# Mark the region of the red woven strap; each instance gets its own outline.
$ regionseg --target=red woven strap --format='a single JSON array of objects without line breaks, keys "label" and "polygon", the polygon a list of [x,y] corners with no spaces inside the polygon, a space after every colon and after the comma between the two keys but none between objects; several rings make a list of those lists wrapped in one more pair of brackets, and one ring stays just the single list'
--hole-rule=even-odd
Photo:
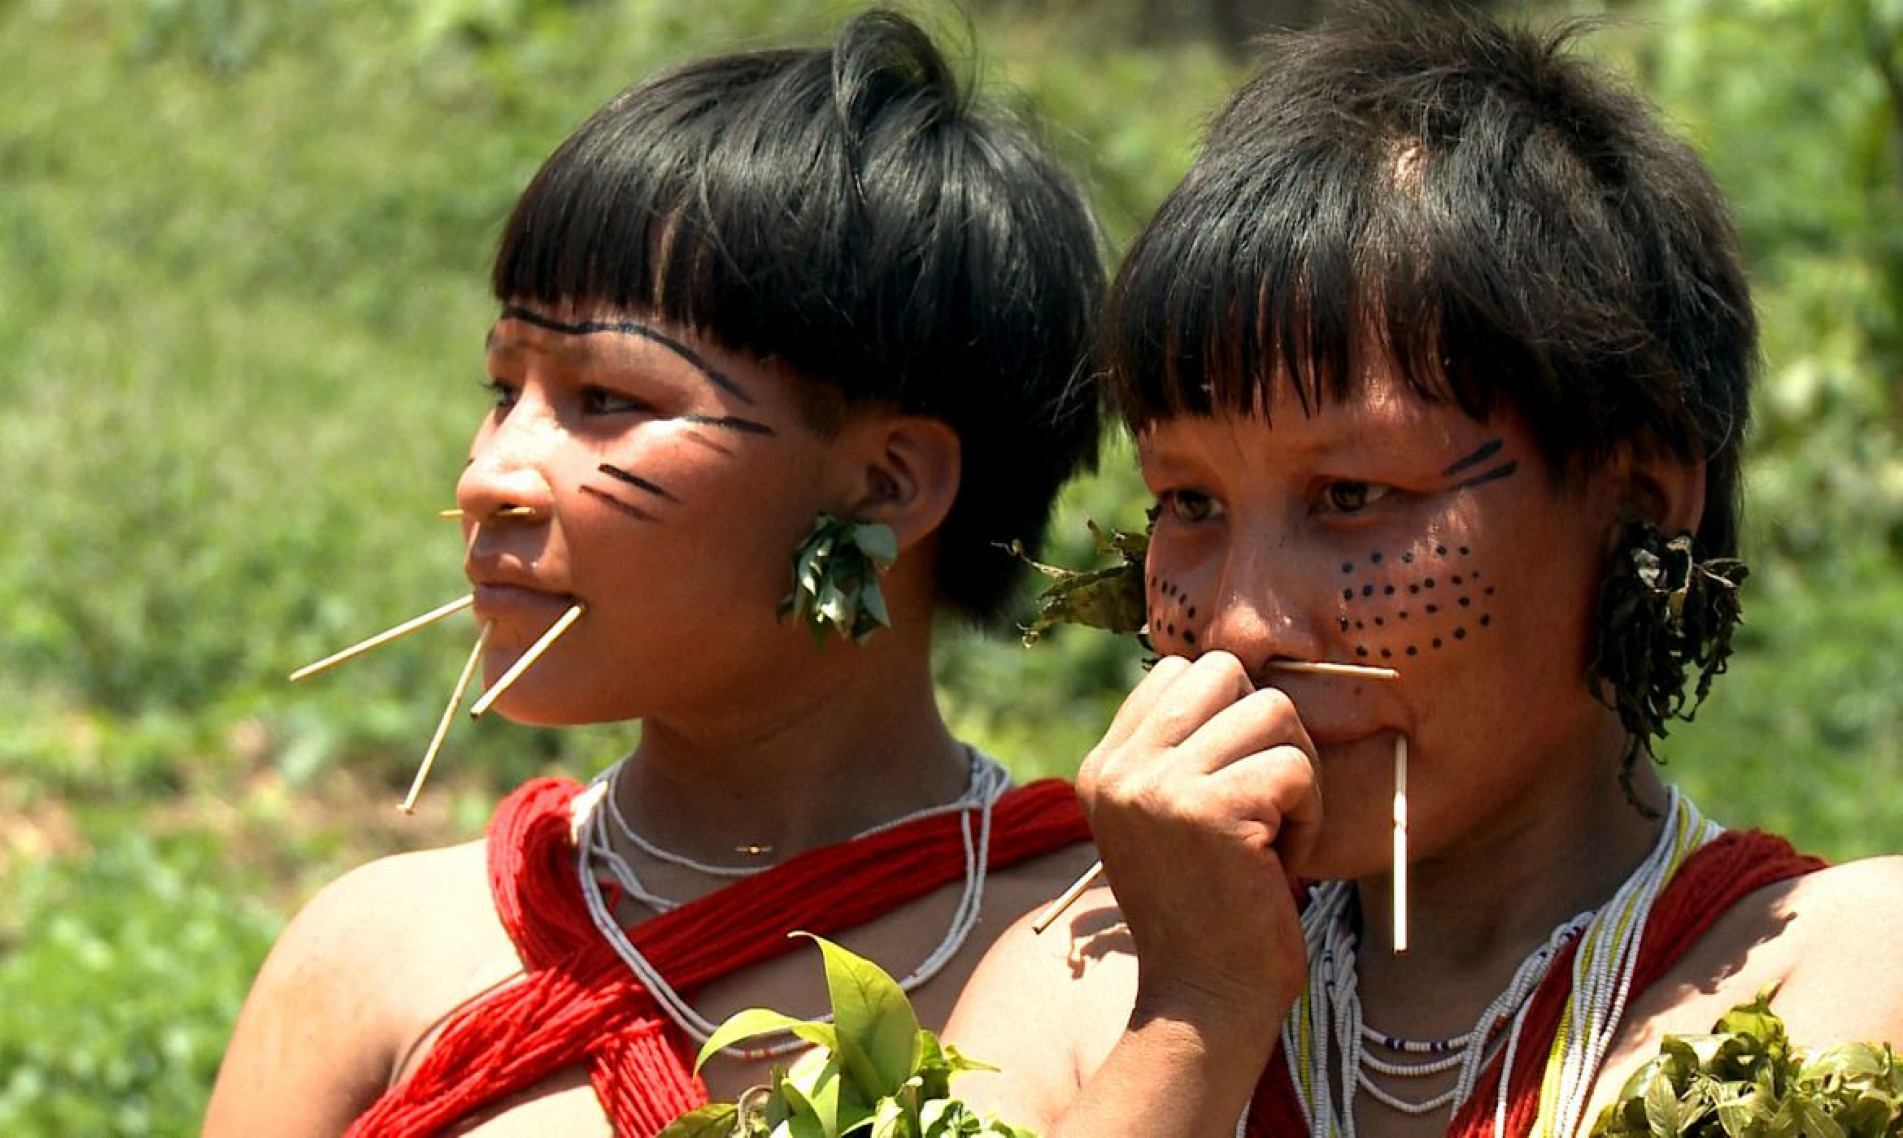
[{"label": "red woven strap", "polygon": [[[543,778],[524,785],[500,805],[490,827],[490,874],[499,916],[529,968],[524,979],[456,1013],[411,1079],[389,1092],[352,1126],[351,1135],[425,1135],[577,1064],[583,1064],[617,1133],[647,1138],[684,1112],[707,1101],[704,1087],[692,1072],[693,1048],[592,926],[579,887],[569,808],[579,784]],[[964,821],[956,814],[928,818],[847,843],[816,849],[629,929],[629,938],[683,995],[715,979],[801,946],[786,935],[796,929],[830,936],[878,917],[964,876]],[[1068,783],[1046,779],[1006,793],[994,807],[989,862],[1004,867],[1089,837],[1083,814]]]},{"label": "red woven strap", "polygon": [[[1634,970],[1630,998],[1635,1000],[1671,968],[1712,925],[1735,904],[1758,889],[1823,868],[1822,860],[1797,853],[1786,840],[1757,831],[1727,831],[1691,855],[1661,892],[1649,916]],[[1259,1138],[1276,1138],[1308,1132],[1308,1123],[1279,1048],[1259,1081],[1248,1133]],[[1522,1037],[1527,1040],[1550,1041],[1555,1037],[1571,987],[1571,967],[1578,941],[1576,937],[1556,958],[1547,977],[1531,998]],[[1521,1046],[1510,1079],[1506,1135],[1527,1135],[1537,1115],[1540,1089],[1550,1046]],[[1451,1138],[1494,1138],[1493,1117],[1501,1066],[1498,1060],[1484,1075],[1448,1130]]]}]

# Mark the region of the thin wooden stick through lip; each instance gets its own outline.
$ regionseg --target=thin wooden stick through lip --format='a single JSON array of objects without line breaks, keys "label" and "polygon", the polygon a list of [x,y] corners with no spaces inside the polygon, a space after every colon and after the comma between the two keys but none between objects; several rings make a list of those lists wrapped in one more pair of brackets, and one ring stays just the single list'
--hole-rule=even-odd
[{"label": "thin wooden stick through lip", "polygon": [[1407,894],[1408,890],[1407,791],[1408,742],[1405,733],[1396,736],[1394,755],[1393,838],[1392,859],[1392,952],[1397,955],[1404,953],[1409,946]]},{"label": "thin wooden stick through lip", "polygon": [[570,607],[495,683],[484,692],[469,712],[471,718],[480,718],[501,695],[521,677],[585,611],[585,606],[578,602]]},{"label": "thin wooden stick through lip", "polygon": [[[1266,665],[1271,670],[1293,673],[1389,680],[1399,678],[1399,672],[1392,668],[1317,661],[1273,660]],[[1033,921],[1031,927],[1034,934],[1041,934],[1075,903],[1081,895],[1100,880],[1104,872],[1104,864],[1099,860],[1048,905]],[[1405,742],[1403,737],[1399,761],[1404,762]]]},{"label": "thin wooden stick through lip", "polygon": [[461,672],[409,790],[399,807],[404,814],[411,814],[447,733],[449,727],[466,694],[494,626],[494,621],[483,622],[476,641]]},{"label": "thin wooden stick through lip", "polygon": [[295,671],[288,677],[293,683],[337,665],[436,621],[468,608],[474,602],[474,595],[470,594],[414,618]]}]

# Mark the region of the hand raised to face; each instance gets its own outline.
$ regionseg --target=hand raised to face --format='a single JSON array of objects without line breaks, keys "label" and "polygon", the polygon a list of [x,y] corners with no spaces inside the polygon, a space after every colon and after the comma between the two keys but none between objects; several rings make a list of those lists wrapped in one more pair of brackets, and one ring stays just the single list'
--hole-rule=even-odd
[{"label": "hand raised to face", "polygon": [[1078,783],[1114,891],[1142,961],[1137,1015],[1211,1011],[1278,1019],[1302,984],[1306,959],[1287,866],[1300,862],[1322,823],[1314,748],[1289,697],[1274,688],[1256,688],[1235,656],[1212,651],[1195,660],[1166,656],[1133,691],[1080,771]]}]

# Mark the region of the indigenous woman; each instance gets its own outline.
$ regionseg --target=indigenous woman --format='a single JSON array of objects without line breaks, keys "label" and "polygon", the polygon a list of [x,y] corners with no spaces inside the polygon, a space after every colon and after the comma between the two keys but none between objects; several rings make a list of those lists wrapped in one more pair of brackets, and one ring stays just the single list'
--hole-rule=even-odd
[{"label": "indigenous woman", "polygon": [[[1111,291],[1107,368],[1159,509],[1148,557],[1149,631],[1162,658],[1127,700],[1079,779],[1110,880],[1043,935],[1015,928],[977,973],[948,1034],[1004,1071],[965,1086],[1006,1118],[1063,1135],[1579,1135],[1667,1033],[1697,1033],[1768,985],[1797,1045],[1903,1039],[1903,994],[1894,963],[1903,862],[1888,858],[1824,869],[1768,835],[1727,831],[1659,779],[1645,755],[1658,716],[1691,678],[1632,667],[1675,652],[1717,667],[1736,568],[1740,454],[1755,352],[1754,320],[1728,214],[1703,167],[1638,101],[1564,42],[1462,16],[1392,8],[1290,39],[1217,119],[1199,161],[1137,242]],[[1393,669],[1346,675],[1290,670],[1290,661]],[[1405,805],[1404,857],[1396,857],[1396,805]],[[1639,570],[1675,575],[1657,595]]]},{"label": "indigenous woman", "polygon": [[[573,622],[498,699],[501,715],[542,726],[639,719],[641,745],[586,789],[565,779],[530,782],[500,805],[486,842],[378,861],[327,887],[288,928],[258,977],[222,1069],[207,1128],[214,1135],[651,1134],[687,1109],[761,1081],[792,1040],[718,1057],[696,1078],[693,1057],[710,1026],[746,1005],[817,1014],[825,1000],[796,928],[833,936],[906,978],[926,1024],[939,1025],[999,920],[1030,908],[1090,860],[1081,811],[1062,782],[1011,789],[998,764],[950,735],[935,703],[929,661],[935,614],[991,623],[1007,608],[1017,566],[1002,546],[1039,536],[1058,485],[1095,452],[1096,402],[1076,382],[1102,280],[1094,224],[1069,179],[1018,128],[976,112],[923,32],[902,17],[874,12],[851,21],[830,49],[757,51],[698,62],[630,89],[600,110],[554,153],[515,206],[493,272],[499,315],[486,340],[494,396],[457,489],[485,677],[493,685],[561,620]],[[849,634],[813,639],[813,607]],[[812,595],[779,612],[803,574]]]}]

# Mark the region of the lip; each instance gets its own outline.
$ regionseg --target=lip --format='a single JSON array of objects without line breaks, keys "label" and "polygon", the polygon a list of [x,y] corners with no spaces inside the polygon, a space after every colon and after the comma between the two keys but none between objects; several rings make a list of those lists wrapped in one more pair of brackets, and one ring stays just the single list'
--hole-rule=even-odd
[{"label": "lip", "polygon": [[474,608],[481,619],[498,619],[521,615],[543,614],[552,609],[563,609],[575,603],[577,598],[567,591],[549,587],[549,583],[505,562],[485,560],[472,562],[465,568],[473,586]]}]

